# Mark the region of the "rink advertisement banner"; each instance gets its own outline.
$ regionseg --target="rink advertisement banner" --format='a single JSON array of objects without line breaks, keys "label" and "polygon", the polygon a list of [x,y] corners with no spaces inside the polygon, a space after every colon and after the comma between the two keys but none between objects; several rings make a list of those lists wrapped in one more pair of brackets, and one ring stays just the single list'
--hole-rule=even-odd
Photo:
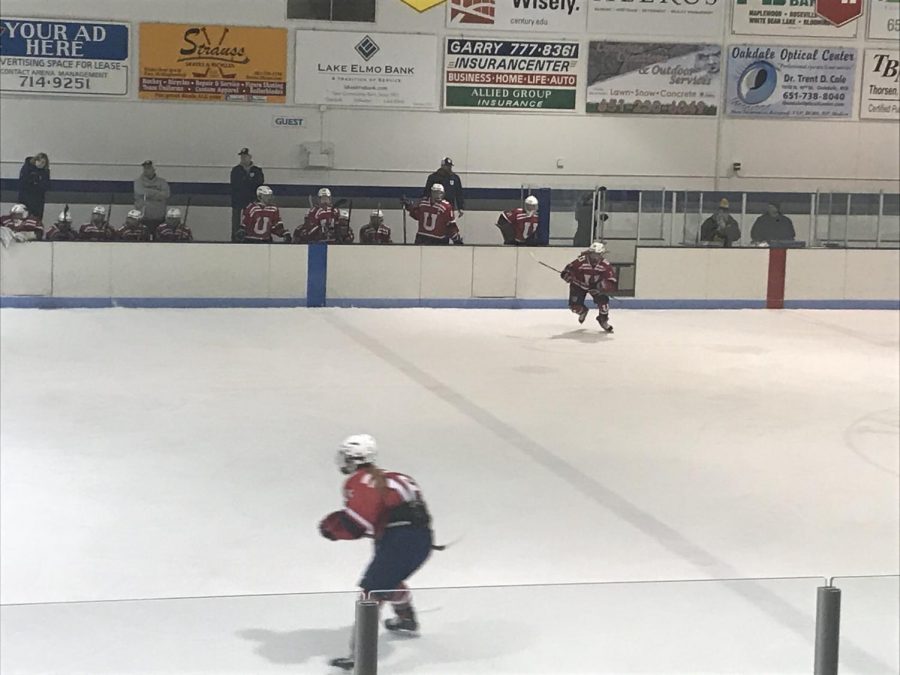
[{"label": "rink advertisement banner", "polygon": [[721,46],[714,44],[650,43],[626,42],[591,42],[589,46],[586,109],[587,113],[686,115],[716,115],[719,110]]},{"label": "rink advertisement banner", "polygon": [[591,35],[602,34],[612,35],[669,36],[675,34],[687,37],[707,37],[717,39],[721,37],[727,0],[590,0],[588,26],[588,31]]},{"label": "rink advertisement banner", "polygon": [[195,24],[141,23],[139,29],[140,40],[139,69],[139,97],[143,99],[285,103],[287,80],[287,29]]},{"label": "rink advertisement banner", "polygon": [[73,95],[123,96],[128,94],[129,64],[129,28],[127,24],[89,21],[41,19],[0,18],[0,90],[7,92]]},{"label": "rink advertisement banner", "polygon": [[886,39],[900,42],[900,0],[867,0],[869,17],[868,24],[868,38],[873,39]]},{"label": "rink advertisement banner", "polygon": [[572,42],[479,40],[447,38],[444,77],[444,108],[525,109],[547,111],[575,109],[580,44]]},{"label": "rink advertisement banner", "polygon": [[447,25],[452,28],[461,29],[484,29],[502,31],[517,31],[567,33],[584,33],[590,0],[447,0]]},{"label": "rink advertisement banner", "polygon": [[814,118],[847,118],[852,115],[857,53],[856,49],[835,47],[734,45],[728,48],[728,68],[726,88],[726,112],[733,116],[756,116]]},{"label": "rink advertisement banner", "polygon": [[900,51],[892,50],[870,49],[865,51],[861,92],[860,117],[864,119],[873,119],[895,121],[900,121],[900,81],[897,76],[900,71]]},{"label": "rink advertisement banner", "polygon": [[[733,6],[732,33],[742,35],[848,38],[856,36],[859,20],[853,20],[839,27],[834,25],[816,12],[816,0],[736,0]],[[861,3],[869,0],[854,0],[854,2]]]},{"label": "rink advertisement banner", "polygon": [[346,32],[301,30],[296,32],[295,102],[299,104],[321,104],[378,108],[436,109],[437,67],[438,41],[434,35],[394,34],[367,32]]}]

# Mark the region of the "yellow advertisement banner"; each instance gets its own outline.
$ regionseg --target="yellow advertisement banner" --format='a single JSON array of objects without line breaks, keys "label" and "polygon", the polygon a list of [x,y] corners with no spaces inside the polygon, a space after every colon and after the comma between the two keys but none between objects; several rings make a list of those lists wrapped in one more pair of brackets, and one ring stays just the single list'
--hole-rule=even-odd
[{"label": "yellow advertisement banner", "polygon": [[142,23],[139,27],[139,98],[148,99],[285,103],[287,80],[287,29],[193,24]]}]

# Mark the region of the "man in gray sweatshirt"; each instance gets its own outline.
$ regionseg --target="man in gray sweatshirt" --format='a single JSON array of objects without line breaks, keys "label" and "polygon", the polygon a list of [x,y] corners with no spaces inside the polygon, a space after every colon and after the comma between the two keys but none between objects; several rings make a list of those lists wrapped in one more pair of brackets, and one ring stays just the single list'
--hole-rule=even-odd
[{"label": "man in gray sweatshirt", "polygon": [[142,174],[134,182],[134,207],[143,213],[142,222],[149,228],[151,232],[155,232],[156,227],[164,222],[170,196],[170,189],[167,181],[157,174],[152,162],[148,159],[142,163]]}]

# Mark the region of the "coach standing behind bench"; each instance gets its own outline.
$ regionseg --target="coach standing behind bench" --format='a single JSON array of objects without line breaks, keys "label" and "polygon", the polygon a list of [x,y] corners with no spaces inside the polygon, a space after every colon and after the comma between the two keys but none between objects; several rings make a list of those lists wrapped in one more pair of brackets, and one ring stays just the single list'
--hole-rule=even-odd
[{"label": "coach standing behind bench", "polygon": [[455,217],[459,217],[463,216],[464,204],[463,188],[459,176],[453,172],[452,168],[453,164],[452,159],[448,157],[444,157],[438,170],[429,175],[422,195],[427,198],[431,198],[431,188],[436,182],[444,187],[444,199],[451,204],[455,212]]},{"label": "coach standing behind bench", "polygon": [[232,222],[231,241],[238,242],[237,232],[241,226],[242,210],[249,204],[255,201],[257,196],[257,188],[265,183],[263,169],[253,164],[251,155],[248,148],[242,148],[239,153],[240,162],[232,168],[230,177],[231,191]]}]

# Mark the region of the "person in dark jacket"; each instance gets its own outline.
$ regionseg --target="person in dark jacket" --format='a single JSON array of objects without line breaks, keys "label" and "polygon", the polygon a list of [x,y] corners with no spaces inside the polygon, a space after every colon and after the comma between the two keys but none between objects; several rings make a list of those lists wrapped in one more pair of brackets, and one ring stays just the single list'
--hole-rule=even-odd
[{"label": "person in dark jacket", "polygon": [[463,215],[464,205],[463,187],[459,176],[452,171],[453,163],[452,159],[448,157],[444,157],[438,170],[429,175],[423,193],[423,197],[431,197],[431,189],[434,184],[439,184],[443,186],[445,194],[444,199],[450,203],[456,213],[456,217],[460,217]]},{"label": "person in dark jacket", "polygon": [[725,247],[730,247],[742,237],[739,225],[729,212],[730,206],[729,201],[724,198],[720,200],[719,207],[715,213],[707,218],[701,225],[700,240],[704,242],[718,243]]},{"label": "person in dark jacket", "polygon": [[757,218],[751,229],[751,242],[755,244],[768,243],[774,241],[795,241],[796,234],[791,219],[783,214],[779,204],[771,202],[767,206],[766,212]]},{"label": "person in dark jacket", "polygon": [[18,187],[18,201],[26,206],[30,214],[42,220],[44,211],[46,193],[49,189],[50,179],[49,159],[46,153],[41,152],[26,158],[20,173]]},{"label": "person in dark jacket", "polygon": [[239,241],[237,233],[241,226],[242,210],[249,204],[255,201],[257,196],[257,188],[265,183],[264,173],[261,168],[253,164],[251,155],[248,148],[242,148],[239,153],[240,162],[232,168],[230,177],[231,191],[232,221],[232,242]]}]

